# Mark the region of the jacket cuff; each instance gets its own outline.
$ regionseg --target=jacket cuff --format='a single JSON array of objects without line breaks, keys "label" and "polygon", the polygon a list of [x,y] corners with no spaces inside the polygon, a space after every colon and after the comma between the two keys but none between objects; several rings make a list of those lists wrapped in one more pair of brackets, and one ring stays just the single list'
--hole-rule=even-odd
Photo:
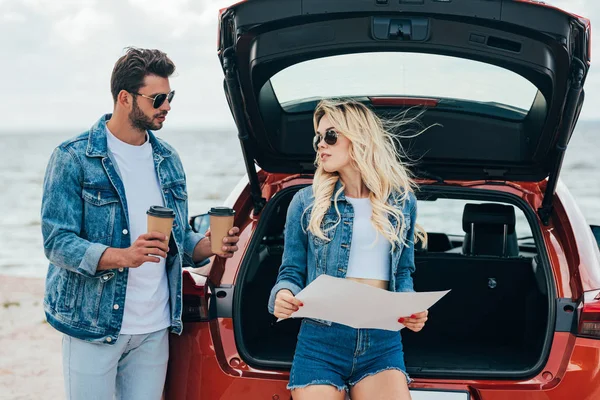
[{"label": "jacket cuff", "polygon": [[205,259],[198,262],[194,263],[194,268],[198,268],[206,265],[210,263],[210,258],[205,258]]},{"label": "jacket cuff", "polygon": [[87,249],[78,267],[78,272],[86,276],[90,277],[94,277],[97,271],[98,263],[104,252],[109,246],[97,243],[92,243]]},{"label": "jacket cuff", "polygon": [[271,314],[275,313],[274,312],[274,306],[276,298],[278,292],[283,289],[289,289],[295,297],[302,289],[301,287],[291,282],[287,281],[280,281],[272,288],[268,304],[268,309]]},{"label": "jacket cuff", "polygon": [[[184,243],[184,252],[188,257],[193,258],[194,250],[196,246],[201,240],[206,237],[202,234],[191,231],[187,231],[187,236]],[[205,263],[204,259],[201,263]]]}]

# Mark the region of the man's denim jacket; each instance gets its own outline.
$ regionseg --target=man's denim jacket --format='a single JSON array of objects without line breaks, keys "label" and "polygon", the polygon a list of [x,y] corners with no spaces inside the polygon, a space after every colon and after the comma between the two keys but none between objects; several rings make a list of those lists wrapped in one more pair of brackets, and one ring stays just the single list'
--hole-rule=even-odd
[{"label": "man's denim jacket", "polygon": [[[130,238],[125,190],[115,162],[108,149],[105,125],[111,114],[102,117],[89,131],[63,143],[54,150],[48,165],[44,181],[41,215],[45,254],[50,262],[46,280],[44,306],[48,322],[59,331],[82,340],[115,344],[121,328],[129,268],[98,271],[96,266],[107,247],[128,248],[136,238]],[[204,236],[193,232],[188,222],[188,206],[185,175],[181,161],[174,149],[148,131],[154,162],[165,205],[176,212],[166,265],[170,294],[171,331],[180,335],[182,328],[182,265],[193,265],[192,254],[196,245]]]},{"label": "man's denim jacket", "polygon": [[[323,233],[331,240],[325,241],[315,236],[307,229],[313,202],[312,186],[302,188],[293,198],[288,209],[286,221],[282,262],[276,283],[271,292],[268,307],[270,312],[274,313],[274,305],[277,292],[282,289],[288,289],[295,295],[320,275],[325,274],[336,277],[345,278],[348,267],[354,214],[352,205],[346,201],[343,191],[338,198],[338,206],[342,219],[338,222],[338,217],[333,204],[335,194],[341,186],[339,180],[331,198],[332,203],[322,222]],[[414,256],[414,234],[416,214],[416,198],[411,192],[406,202],[402,202],[396,194],[389,197],[388,204],[401,208],[408,229],[403,230],[407,245],[397,245],[391,255],[391,272],[388,290],[396,292],[414,291],[411,274],[415,271]],[[395,219],[389,218],[395,228],[397,223]]]}]

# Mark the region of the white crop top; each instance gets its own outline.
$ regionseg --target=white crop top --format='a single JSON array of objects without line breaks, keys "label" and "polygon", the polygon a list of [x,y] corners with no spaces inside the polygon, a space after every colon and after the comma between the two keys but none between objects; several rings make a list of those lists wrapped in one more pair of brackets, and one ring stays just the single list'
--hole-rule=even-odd
[{"label": "white crop top", "polygon": [[349,262],[346,277],[381,280],[386,281],[390,281],[391,265],[391,243],[377,231],[371,222],[372,206],[369,198],[352,198],[346,197],[346,200],[354,207],[354,219],[352,231],[352,240],[350,246],[350,251]]}]

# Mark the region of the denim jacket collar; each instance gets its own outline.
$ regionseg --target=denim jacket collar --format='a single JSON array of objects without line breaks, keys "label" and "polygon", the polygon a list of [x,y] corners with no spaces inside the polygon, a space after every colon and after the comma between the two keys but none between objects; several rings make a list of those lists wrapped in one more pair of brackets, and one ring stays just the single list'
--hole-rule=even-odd
[{"label": "denim jacket collar", "polygon": [[[397,206],[401,203],[401,197],[399,193],[394,192],[392,193],[391,193],[387,200],[388,205]],[[342,183],[341,179],[338,179],[330,199],[332,203],[335,199],[336,194],[340,189],[342,187]],[[344,191],[342,191],[338,197],[338,201],[346,201],[346,197]]]},{"label": "denim jacket collar", "polygon": [[[90,157],[108,157],[108,148],[106,136],[106,123],[112,116],[112,114],[105,114],[91,127],[89,134],[88,145],[86,149],[86,155]],[[171,151],[161,144],[152,132],[148,130],[147,132],[154,154],[164,157],[168,157],[172,155]]]},{"label": "denim jacket collar", "polygon": [[[336,193],[340,190],[342,186],[342,182],[340,178],[338,178],[337,183],[336,181],[335,187],[331,196],[330,200],[333,202],[335,199]],[[339,200],[346,201],[345,193],[346,192],[342,191],[339,196],[338,199]]]}]

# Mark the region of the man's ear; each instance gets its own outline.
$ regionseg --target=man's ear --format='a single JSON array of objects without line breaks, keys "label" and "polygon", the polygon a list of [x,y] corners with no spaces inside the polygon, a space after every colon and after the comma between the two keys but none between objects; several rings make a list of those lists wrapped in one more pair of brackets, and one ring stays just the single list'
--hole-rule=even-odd
[{"label": "man's ear", "polygon": [[121,90],[118,95],[117,98],[117,104],[115,105],[120,106],[129,109],[132,107],[133,99],[133,95],[128,92],[125,90]]}]

